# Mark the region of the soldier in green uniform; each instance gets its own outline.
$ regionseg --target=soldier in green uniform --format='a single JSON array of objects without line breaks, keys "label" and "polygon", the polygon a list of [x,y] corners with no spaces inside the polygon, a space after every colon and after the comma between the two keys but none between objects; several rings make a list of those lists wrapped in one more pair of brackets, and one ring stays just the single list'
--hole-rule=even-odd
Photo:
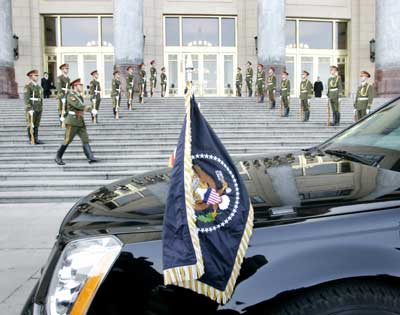
[{"label": "soldier in green uniform", "polygon": [[333,120],[330,124],[334,126],[340,124],[340,110],[339,97],[342,96],[343,92],[343,87],[341,79],[338,72],[338,67],[336,66],[331,66],[330,68],[330,72],[331,76],[328,80],[328,87],[327,96],[328,96],[332,112]]},{"label": "soldier in green uniform", "polygon": [[361,119],[368,114],[371,108],[373,101],[374,95],[373,90],[373,86],[367,81],[371,76],[369,72],[365,71],[361,71],[360,75],[361,83],[359,87],[358,87],[356,99],[354,104],[355,112],[355,120],[357,121]]},{"label": "soldier in green uniform", "polygon": [[309,79],[308,80],[309,75],[308,71],[304,70],[303,73],[303,77],[300,86],[300,96],[301,106],[303,113],[304,117],[303,118],[303,122],[305,122],[309,121],[310,115],[310,99],[312,98],[313,94],[313,86]]},{"label": "soldier in green uniform", "polygon": [[133,104],[134,86],[134,76],[133,74],[134,70],[132,66],[128,66],[127,69],[127,76],[126,80],[127,94],[128,92],[127,98],[127,102],[128,110],[132,110],[133,108]]},{"label": "soldier in green uniform", "polygon": [[241,97],[242,96],[242,92],[243,76],[241,72],[241,68],[239,67],[237,67],[236,82],[236,95],[237,97]]},{"label": "soldier in green uniform", "polygon": [[263,103],[264,101],[265,82],[265,72],[262,64],[258,64],[257,71],[257,80],[256,84],[257,88],[257,95],[258,103]]},{"label": "soldier in green uniform", "polygon": [[58,150],[54,161],[59,165],[66,165],[62,159],[62,158],[68,146],[77,134],[80,138],[83,146],[83,150],[87,158],[89,163],[99,162],[94,156],[91,149],[84,119],[84,111],[91,111],[92,116],[96,116],[97,110],[91,106],[85,106],[82,94],[83,92],[83,85],[79,79],[75,79],[71,84],[72,91],[68,94],[67,101],[68,116],[67,116],[65,121],[66,127],[64,142]]},{"label": "soldier in green uniform", "polygon": [[288,78],[288,72],[284,71],[282,72],[281,91],[281,103],[284,107],[284,112],[282,116],[284,117],[288,117],[289,116],[290,108],[290,89],[291,91],[290,85],[290,81]]},{"label": "soldier in green uniform", "polygon": [[150,63],[151,67],[150,68],[150,92],[151,98],[154,94],[154,90],[156,89],[157,77],[157,70],[155,67],[155,60],[152,60]]},{"label": "soldier in green uniform", "polygon": [[167,85],[167,78],[166,71],[165,67],[162,67],[161,70],[160,78],[161,92],[161,97],[165,97],[166,93]]},{"label": "soldier in green uniform", "polygon": [[121,88],[120,75],[120,71],[116,70],[113,73],[112,85],[111,94],[113,110],[114,117],[115,119],[119,119],[119,113],[121,98]]},{"label": "soldier in green uniform", "polygon": [[[100,83],[98,80],[98,72],[99,71],[95,70],[91,72],[92,80],[90,83],[89,92],[90,100],[93,104],[93,108],[98,112],[100,107],[101,97],[101,90]],[[98,120],[98,114],[96,115],[92,115],[92,122],[97,124]]]},{"label": "soldier in green uniform", "polygon": [[275,95],[276,89],[277,80],[275,74],[275,69],[274,67],[270,67],[269,70],[269,74],[267,80],[267,91],[270,104],[270,109],[275,109],[276,105]]},{"label": "soldier in green uniform", "polygon": [[25,116],[26,115],[28,137],[31,144],[43,144],[43,142],[38,139],[39,128],[40,124],[43,107],[43,92],[42,87],[38,84],[38,80],[39,72],[36,70],[32,70],[27,73],[27,75],[31,81],[25,85],[24,90]]},{"label": "soldier in green uniform", "polygon": [[252,64],[249,60],[247,63],[246,76],[246,78],[245,79],[248,92],[248,97],[252,97],[253,91],[253,71]]},{"label": "soldier in green uniform", "polygon": [[60,126],[63,127],[64,125],[64,121],[67,114],[66,108],[66,98],[70,88],[70,79],[68,76],[69,69],[69,65],[67,64],[63,64],[58,68],[62,71],[61,75],[57,77],[56,85],[58,104],[58,110],[60,122]]},{"label": "soldier in green uniform", "polygon": [[145,92],[146,84],[146,75],[145,66],[143,62],[140,66],[139,64],[139,78],[140,76],[139,83],[139,101],[140,103],[144,103]]}]

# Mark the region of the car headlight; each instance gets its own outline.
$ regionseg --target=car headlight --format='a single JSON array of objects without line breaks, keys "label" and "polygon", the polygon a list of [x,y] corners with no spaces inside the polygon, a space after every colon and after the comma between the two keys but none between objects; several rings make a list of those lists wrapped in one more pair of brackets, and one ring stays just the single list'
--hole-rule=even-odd
[{"label": "car headlight", "polygon": [[61,255],[54,271],[50,284],[46,304],[47,314],[52,315],[63,315],[65,314],[78,315],[86,314],[95,295],[101,283],[119,255],[122,248],[122,243],[116,238],[111,235],[106,237],[97,237],[78,240],[68,243]]}]

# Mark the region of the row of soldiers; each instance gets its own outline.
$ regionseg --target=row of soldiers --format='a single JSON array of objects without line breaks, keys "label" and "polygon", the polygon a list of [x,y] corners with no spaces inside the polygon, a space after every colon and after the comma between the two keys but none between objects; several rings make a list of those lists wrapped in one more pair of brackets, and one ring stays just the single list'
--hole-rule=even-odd
[{"label": "row of soldiers", "polygon": [[[338,67],[334,65],[330,67],[330,76],[328,80],[328,88],[327,95],[329,102],[328,111],[332,113],[332,121],[328,124],[334,126],[340,124],[341,117],[340,106],[340,98],[344,93],[343,83],[340,76]],[[256,84],[257,99],[259,103],[263,103],[266,92],[270,103],[270,109],[276,109],[276,100],[277,80],[274,67],[269,68],[267,78],[263,65],[259,64],[257,68]],[[372,105],[373,99],[373,87],[367,80],[372,76],[366,71],[361,71],[360,76],[361,83],[358,89],[356,99],[354,104],[355,120],[363,118],[369,111]],[[310,100],[313,96],[313,86],[309,78],[309,72],[304,70],[302,74],[302,80],[300,84],[300,103],[303,123],[309,121],[310,117]],[[283,110],[282,117],[288,117],[290,110],[290,94],[291,88],[290,86],[289,73],[283,70],[280,90],[281,100],[281,107]],[[245,79],[249,97],[252,97],[253,91],[253,70],[250,60],[247,64],[246,75]],[[238,67],[236,77],[236,96],[242,97],[242,91],[243,77],[240,66]]]}]

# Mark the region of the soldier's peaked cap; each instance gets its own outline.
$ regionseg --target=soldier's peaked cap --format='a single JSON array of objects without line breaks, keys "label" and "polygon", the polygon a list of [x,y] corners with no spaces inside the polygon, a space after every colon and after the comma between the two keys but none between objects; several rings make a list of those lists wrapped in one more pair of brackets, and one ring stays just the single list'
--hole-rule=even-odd
[{"label": "soldier's peaked cap", "polygon": [[275,72],[275,68],[273,67],[268,68],[270,69],[274,72]]},{"label": "soldier's peaked cap", "polygon": [[79,85],[80,85],[84,84],[82,83],[80,78],[74,80],[70,83],[71,87],[73,87]]},{"label": "soldier's peaked cap", "polygon": [[333,65],[330,66],[331,69],[335,69],[337,72],[339,70],[337,66]]},{"label": "soldier's peaked cap", "polygon": [[264,65],[260,63],[257,65],[260,66],[263,68],[264,68]]},{"label": "soldier's peaked cap", "polygon": [[150,63],[152,66],[155,62],[155,60],[152,60]]},{"label": "soldier's peaked cap", "polygon": [[113,73],[114,76],[116,74],[121,72],[119,70],[115,70]]},{"label": "soldier's peaked cap", "polygon": [[237,67],[238,70],[241,70],[241,67]]},{"label": "soldier's peaked cap", "polygon": [[89,74],[93,75],[99,72],[96,70],[94,70]]},{"label": "soldier's peaked cap", "polygon": [[28,72],[27,75],[29,77],[32,75],[38,75],[39,74],[38,70],[32,70]]},{"label": "soldier's peaked cap", "polygon": [[304,70],[303,69],[303,73],[305,73],[308,77],[310,73],[308,71]]},{"label": "soldier's peaked cap", "polygon": [[163,67],[161,69],[162,71],[166,69],[167,68]]},{"label": "soldier's peaked cap", "polygon": [[250,65],[252,65],[251,61],[246,62]]},{"label": "soldier's peaked cap", "polygon": [[369,78],[371,77],[370,73],[367,71],[363,70],[362,72],[361,70],[361,75],[365,76]]},{"label": "soldier's peaked cap", "polygon": [[59,66],[60,71],[61,70],[64,68],[69,68],[69,64],[65,63]]},{"label": "soldier's peaked cap", "polygon": [[133,69],[133,68],[131,65],[127,67],[127,71],[131,70],[129,69]]},{"label": "soldier's peaked cap", "polygon": [[290,74],[286,71],[283,71],[282,74],[284,74],[288,76]]}]

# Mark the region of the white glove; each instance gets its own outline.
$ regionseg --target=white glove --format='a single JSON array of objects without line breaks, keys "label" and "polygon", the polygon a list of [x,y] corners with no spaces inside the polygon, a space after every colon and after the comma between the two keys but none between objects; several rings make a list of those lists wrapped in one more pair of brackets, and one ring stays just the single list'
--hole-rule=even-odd
[{"label": "white glove", "polygon": [[367,107],[366,113],[369,114],[370,113],[370,109],[368,108]]},{"label": "white glove", "polygon": [[354,112],[355,115],[357,112],[357,110],[355,108],[353,112]]},{"label": "white glove", "polygon": [[60,119],[61,122],[64,122],[65,121],[65,117],[61,116]]},{"label": "white glove", "polygon": [[34,110],[30,110],[29,113],[31,116],[34,114]]},{"label": "white glove", "polygon": [[96,116],[98,112],[96,109],[92,109],[91,113],[92,113],[93,116]]},{"label": "white glove", "polygon": [[64,98],[61,99],[62,104],[65,104],[66,103],[66,99]]}]

